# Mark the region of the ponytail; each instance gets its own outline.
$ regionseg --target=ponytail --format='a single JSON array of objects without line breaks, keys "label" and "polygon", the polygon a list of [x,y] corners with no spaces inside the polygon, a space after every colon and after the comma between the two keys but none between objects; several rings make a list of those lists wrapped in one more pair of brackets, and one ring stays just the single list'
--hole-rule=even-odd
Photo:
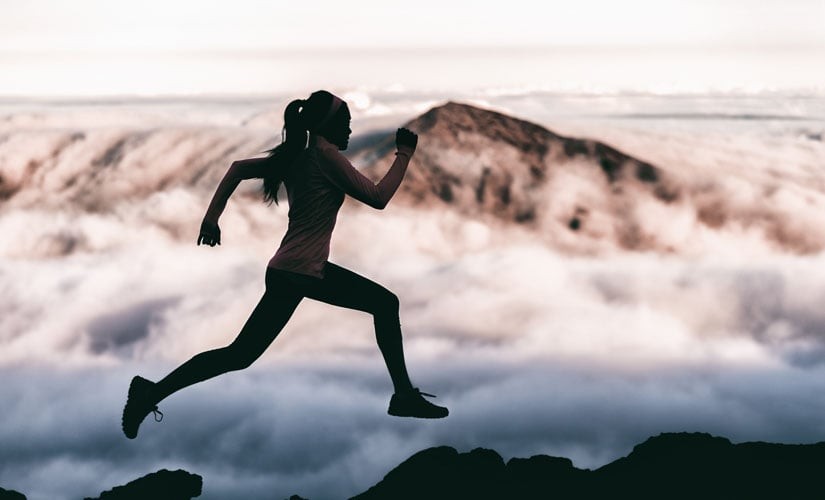
[{"label": "ponytail", "polygon": [[263,180],[263,197],[265,202],[278,204],[277,195],[280,186],[286,176],[288,169],[307,146],[307,142],[309,129],[322,120],[333,99],[333,95],[326,91],[321,90],[310,95],[309,99],[297,99],[290,102],[284,112],[284,124],[281,135],[282,143],[268,151],[268,158],[269,168]]}]

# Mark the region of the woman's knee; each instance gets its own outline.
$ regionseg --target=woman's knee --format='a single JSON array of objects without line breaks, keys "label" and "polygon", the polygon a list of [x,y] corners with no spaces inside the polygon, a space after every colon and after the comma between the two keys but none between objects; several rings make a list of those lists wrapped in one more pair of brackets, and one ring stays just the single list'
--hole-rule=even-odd
[{"label": "woman's knee", "polygon": [[249,349],[244,349],[240,346],[231,343],[229,346],[223,348],[225,361],[227,367],[230,371],[241,370],[245,369],[252,365],[257,358],[259,357],[257,353]]},{"label": "woman's knee", "polygon": [[395,294],[388,290],[385,290],[380,296],[378,303],[378,308],[383,312],[387,312],[397,314],[401,303],[398,299],[398,295]]},{"label": "woman's knee", "polygon": [[400,308],[400,302],[398,296],[389,290],[386,290],[376,298],[373,314],[377,316],[397,316]]}]

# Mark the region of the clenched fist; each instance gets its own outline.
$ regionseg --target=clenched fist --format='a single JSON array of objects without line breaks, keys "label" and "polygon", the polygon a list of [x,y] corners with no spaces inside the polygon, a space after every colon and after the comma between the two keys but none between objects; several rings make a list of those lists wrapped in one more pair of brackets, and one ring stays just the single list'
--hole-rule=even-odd
[{"label": "clenched fist", "polygon": [[418,138],[417,134],[414,133],[408,129],[404,128],[398,128],[396,134],[396,145],[398,148],[403,147],[407,147],[415,149],[417,145]]}]

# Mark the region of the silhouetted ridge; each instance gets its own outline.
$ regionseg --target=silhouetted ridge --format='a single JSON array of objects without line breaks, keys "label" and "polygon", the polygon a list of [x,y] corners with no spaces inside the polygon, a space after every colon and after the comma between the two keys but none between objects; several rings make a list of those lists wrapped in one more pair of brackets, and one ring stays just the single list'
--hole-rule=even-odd
[{"label": "silhouetted ridge", "polygon": [[26,496],[14,490],[7,490],[1,487],[0,488],[0,500],[26,500]]},{"label": "silhouetted ridge", "polygon": [[809,497],[818,488],[816,484],[825,464],[825,443],[805,445],[793,445],[756,442],[733,444],[727,439],[700,433],[675,433],[654,437],[635,447],[632,453],[595,471],[602,491],[608,486],[628,491],[634,488],[650,496],[674,489],[674,485],[679,485],[681,496],[697,498],[796,498]]},{"label": "silhouetted ridge", "polygon": [[201,495],[202,489],[202,480],[201,476],[189,473],[180,469],[173,471],[163,469],[132,481],[124,485],[115,487],[102,493],[98,498],[88,498],[84,500],[145,500],[152,499],[175,500],[188,500]]},{"label": "silhouetted ridge", "polygon": [[575,468],[569,459],[539,455],[527,459],[515,458],[505,463],[496,452],[480,448],[462,454],[449,447],[430,448],[417,453],[388,473],[382,481],[354,498],[359,500],[380,499],[445,499],[468,498],[476,499],[619,498],[814,498],[820,490],[820,478],[825,462],[825,443],[806,445],[787,445],[756,442],[733,445],[728,439],[701,433],[672,433],[653,437],[636,446],[630,454],[594,471]]},{"label": "silhouetted ridge", "polygon": [[354,498],[361,499],[407,498],[486,498],[488,494],[496,498],[503,498],[505,481],[505,465],[501,456],[493,450],[478,448],[466,453],[458,453],[454,448],[443,446],[421,451],[415,454],[388,473],[381,482]]}]

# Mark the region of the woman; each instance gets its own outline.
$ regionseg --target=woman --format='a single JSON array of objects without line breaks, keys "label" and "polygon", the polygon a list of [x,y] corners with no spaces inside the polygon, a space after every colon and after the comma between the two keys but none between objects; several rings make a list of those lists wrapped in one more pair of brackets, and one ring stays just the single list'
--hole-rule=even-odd
[{"label": "woman", "polygon": [[304,297],[370,313],[373,317],[377,341],[395,388],[388,409],[389,415],[440,419],[448,415],[447,408],[434,405],[423,398],[424,393],[413,387],[406,370],[399,319],[399,304],[397,296],[377,283],[328,261],[331,234],[346,194],[375,208],[383,209],[399,187],[417,143],[417,135],[401,127],[396,134],[396,157],[388,172],[377,185],[357,171],[339,151],[347,149],[351,117],[347,104],[329,92],[317,90],[306,100],[293,100],[284,112],[284,140],[266,157],[233,162],[217,189],[204,218],[197,243],[213,246],[220,243],[218,220],[229,197],[241,180],[261,177],[264,181],[264,199],[277,202],[277,192],[281,182],[285,183],[289,204],[289,225],[279,248],[268,264],[265,279],[266,291],[235,340],[228,346],[198,354],[156,383],[138,376],[132,378],[122,419],[123,430],[128,438],[135,438],[140,424],[150,411],[162,417],[156,404],[180,389],[223,373],[248,367],[269,347]]}]

